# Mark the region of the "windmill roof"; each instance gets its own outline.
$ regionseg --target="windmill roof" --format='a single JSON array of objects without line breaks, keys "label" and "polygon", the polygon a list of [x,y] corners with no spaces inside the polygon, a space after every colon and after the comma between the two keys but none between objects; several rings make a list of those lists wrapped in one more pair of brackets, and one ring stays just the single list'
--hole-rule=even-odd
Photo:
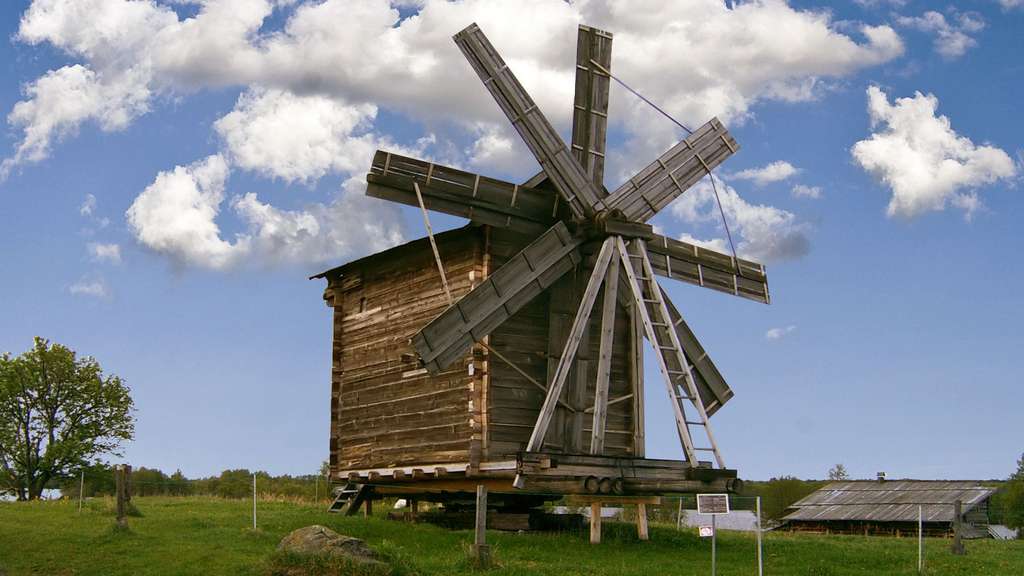
[{"label": "windmill roof", "polygon": [[[424,236],[392,247],[382,251],[367,255],[321,272],[309,277],[310,280],[323,278],[334,274],[344,273],[346,269],[365,263],[370,260],[385,256],[392,256],[399,252],[407,250],[428,242],[428,237]],[[461,227],[434,234],[435,239],[442,238],[463,233],[467,230],[481,226],[472,222]]]},{"label": "windmill roof", "polygon": [[826,521],[849,520],[887,522],[917,522],[919,505],[925,522],[952,522],[954,515],[954,503],[959,499],[962,503],[962,511],[967,512],[991,496],[996,491],[973,481],[888,480],[883,482],[875,481],[854,481],[832,482],[790,506],[793,511],[782,520]]}]

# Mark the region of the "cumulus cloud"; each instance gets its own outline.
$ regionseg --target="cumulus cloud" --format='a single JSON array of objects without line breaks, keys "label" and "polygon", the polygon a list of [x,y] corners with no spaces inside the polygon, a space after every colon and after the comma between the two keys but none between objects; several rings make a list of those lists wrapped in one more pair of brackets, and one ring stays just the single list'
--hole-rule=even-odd
[{"label": "cumulus cloud", "polygon": [[[383,105],[425,122],[450,121],[473,131],[480,122],[505,122],[451,41],[451,35],[470,22],[480,23],[552,120],[562,127],[569,125],[574,70],[571,49],[579,21],[615,29],[616,70],[681,119],[697,124],[716,114],[725,119],[746,117],[752,104],[761,99],[803,100],[814,97],[818,78],[838,77],[900,56],[904,45],[890,26],[861,26],[856,39],[838,31],[827,12],[795,9],[778,0],[744,3],[731,11],[719,0],[697,0],[687,3],[653,0],[639,10],[634,2],[612,0],[572,4],[550,0],[511,3],[478,0],[456,3],[434,0],[422,1],[415,17],[404,18],[385,0],[329,0],[313,3],[277,3],[266,0],[205,0],[193,16],[182,18],[169,6],[150,0],[35,0],[23,16],[16,39],[32,44],[49,43],[84,62],[50,73],[34,83],[9,120],[24,137],[5,167],[43,159],[54,141],[90,119],[107,129],[119,129],[148,109],[154,95],[177,95],[204,88],[228,86],[261,86],[301,95],[318,94],[352,106]],[[649,132],[637,119],[643,115],[635,101],[613,97],[614,120],[639,135]],[[273,10],[282,10],[283,27],[263,29]],[[483,149],[493,148],[493,133],[481,133]],[[41,88],[52,74],[61,81],[56,86]],[[663,148],[673,139],[671,134],[650,146]],[[666,74],[665,70],[687,70],[687,74]],[[634,146],[642,146],[645,138],[635,138]]]},{"label": "cumulus cloud", "polygon": [[820,187],[801,184],[797,184],[790,190],[793,197],[797,198],[816,199],[820,199],[822,195],[822,191]]},{"label": "cumulus cloud", "polygon": [[1007,10],[1024,7],[1024,0],[998,0],[1000,5]]},{"label": "cumulus cloud", "polygon": [[97,201],[96,196],[90,193],[88,193],[80,206],[79,211],[81,216],[91,216],[96,209]]},{"label": "cumulus cloud", "polygon": [[753,181],[757,185],[763,185],[788,179],[802,172],[788,162],[784,161],[776,161],[759,168],[748,169],[732,174],[730,178]]},{"label": "cumulus cloud", "polygon": [[215,269],[234,268],[249,256],[260,262],[319,263],[331,259],[362,254],[394,245],[402,240],[400,218],[397,209],[364,197],[358,179],[347,180],[341,192],[330,204],[318,204],[296,211],[282,210],[262,202],[252,193],[234,197],[229,204],[239,219],[246,224],[246,230],[229,239],[223,238],[217,218],[225,198],[225,186],[230,170],[227,162],[221,155],[214,155],[190,165],[159,173],[153,183],[138,196],[127,212],[129,226],[140,243],[180,264]]},{"label": "cumulus cloud", "polygon": [[100,277],[83,277],[68,287],[68,292],[73,295],[100,298],[106,298],[110,296],[109,289],[104,279]]},{"label": "cumulus cloud", "polygon": [[115,243],[103,243],[91,242],[86,246],[92,259],[97,262],[105,262],[115,264],[121,264],[121,254],[120,245]]},{"label": "cumulus cloud", "polygon": [[769,341],[778,341],[796,331],[797,326],[793,325],[787,325],[789,326],[772,328],[766,331],[764,338]]},{"label": "cumulus cloud", "polygon": [[874,132],[870,137],[855,144],[851,151],[855,162],[891,189],[892,196],[887,209],[888,216],[914,217],[929,211],[941,211],[949,203],[964,210],[968,217],[981,205],[976,192],[977,187],[1014,177],[1017,169],[1009,155],[999,148],[988,145],[975,145],[969,138],[956,134],[946,116],[937,114],[938,98],[916,92],[914,97],[897,99],[891,104],[886,93],[876,86],[868,87],[868,110]]},{"label": "cumulus cloud", "polygon": [[[774,262],[798,258],[808,253],[810,248],[809,225],[798,220],[795,214],[772,206],[751,204],[741,198],[734,188],[724,184],[718,187],[722,206],[734,237],[739,239],[736,248],[740,256],[762,262]],[[693,225],[710,225],[721,226],[721,220],[713,190],[708,181],[704,180],[681,196],[670,205],[670,213],[681,222]],[[726,253],[730,251],[725,238],[700,239],[686,232],[680,239]]]},{"label": "cumulus cloud", "polygon": [[215,122],[215,129],[223,140],[234,165],[271,177],[279,178],[287,182],[316,180],[329,172],[342,173],[365,167],[378,144],[374,135],[368,131],[377,113],[377,107],[371,104],[350,105],[343,101],[320,95],[296,95],[283,90],[254,88],[242,94],[231,112]]},{"label": "cumulus cloud", "polygon": [[955,13],[950,22],[942,13],[935,11],[926,11],[919,17],[897,16],[896,21],[899,25],[936,35],[933,44],[934,50],[943,57],[949,59],[954,59],[964,55],[967,50],[977,45],[977,41],[969,34],[980,32],[985,26],[985,22],[979,14],[971,12],[963,12]]}]

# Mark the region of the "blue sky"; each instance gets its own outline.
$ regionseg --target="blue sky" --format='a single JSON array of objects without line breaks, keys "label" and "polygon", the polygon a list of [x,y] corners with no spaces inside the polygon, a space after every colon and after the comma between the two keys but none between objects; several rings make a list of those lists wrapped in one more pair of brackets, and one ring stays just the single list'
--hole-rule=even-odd
[{"label": "blue sky", "polygon": [[[449,38],[472,20],[479,22],[563,135],[570,119],[575,26],[580,19],[616,33],[612,71],[689,124],[720,116],[743,148],[718,171],[727,185],[726,210],[742,252],[767,262],[773,301],[769,307],[667,280],[664,284],[737,395],[712,421],[727,463],[752,480],[783,474],[818,478],[839,461],[856,477],[988,478],[1007,476],[1024,447],[1016,433],[1024,399],[1018,359],[1024,340],[1021,177],[1024,9],[1012,0],[933,4],[924,2],[821,3],[739,3],[733,12],[716,2],[658,3],[632,12],[613,3],[530,2],[517,9],[494,2],[427,3],[393,12],[383,2],[221,0],[199,3],[51,0],[7,2],[0,9],[0,109],[9,114],[0,158],[7,158],[0,187],[0,252],[7,280],[0,284],[0,351],[22,352],[38,334],[94,356],[131,385],[138,410],[137,438],[125,449],[128,462],[202,475],[237,466],[300,474],[314,470],[327,454],[331,315],[320,299],[323,284],[306,276],[423,232],[417,213],[362,197],[361,180],[375,147],[387,147],[519,181],[537,170]],[[613,187],[680,137],[672,126],[614,86],[607,185]],[[705,187],[697,187],[654,220],[664,233],[721,246],[723,236]],[[648,363],[648,454],[670,458],[680,453],[656,370]],[[460,226],[458,219],[434,216],[438,228]]]}]

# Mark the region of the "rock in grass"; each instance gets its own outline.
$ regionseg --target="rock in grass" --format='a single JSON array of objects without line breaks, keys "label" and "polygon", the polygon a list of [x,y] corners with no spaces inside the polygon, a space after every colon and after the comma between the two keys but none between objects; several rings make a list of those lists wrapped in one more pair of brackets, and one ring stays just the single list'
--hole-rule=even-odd
[{"label": "rock in grass", "polygon": [[333,557],[343,557],[357,562],[376,563],[381,564],[378,554],[362,540],[340,534],[324,526],[318,525],[313,525],[295,530],[283,538],[277,548],[281,552],[303,555],[323,555]]}]

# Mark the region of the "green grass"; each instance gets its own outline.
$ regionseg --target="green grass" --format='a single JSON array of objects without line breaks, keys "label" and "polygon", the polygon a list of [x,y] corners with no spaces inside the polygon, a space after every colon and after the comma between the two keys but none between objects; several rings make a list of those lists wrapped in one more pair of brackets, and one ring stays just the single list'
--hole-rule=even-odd
[{"label": "green grass", "polygon": [[[302,567],[324,574],[360,573],[340,566],[315,565],[273,552],[279,540],[292,529],[312,524],[324,524],[344,534],[363,538],[397,566],[396,575],[469,574],[474,572],[467,554],[472,537],[471,531],[452,531],[427,525],[414,525],[377,518],[345,517],[324,513],[324,507],[282,502],[260,502],[258,514],[259,530],[251,530],[251,502],[208,498],[147,497],[133,500],[142,516],[130,517],[128,531],[115,530],[111,501],[91,500],[79,516],[75,502],[0,503],[0,574],[17,575],[204,575],[237,574],[258,576],[303,574]],[[546,574],[558,576],[580,574],[634,575],[659,574],[702,575],[710,573],[710,543],[689,531],[679,533],[670,527],[652,526],[650,542],[638,542],[632,525],[606,523],[603,544],[591,547],[585,534],[520,534],[491,532],[487,535],[498,567],[489,572],[504,575]],[[766,537],[765,575],[823,576],[916,574],[916,541],[912,538],[799,535],[768,533]],[[1024,541],[1000,542],[987,540],[967,542],[968,556],[956,557],[948,553],[949,540],[926,539],[926,573],[932,575],[1024,575]],[[719,575],[756,575],[755,544],[751,535],[723,533],[719,539]]]}]

